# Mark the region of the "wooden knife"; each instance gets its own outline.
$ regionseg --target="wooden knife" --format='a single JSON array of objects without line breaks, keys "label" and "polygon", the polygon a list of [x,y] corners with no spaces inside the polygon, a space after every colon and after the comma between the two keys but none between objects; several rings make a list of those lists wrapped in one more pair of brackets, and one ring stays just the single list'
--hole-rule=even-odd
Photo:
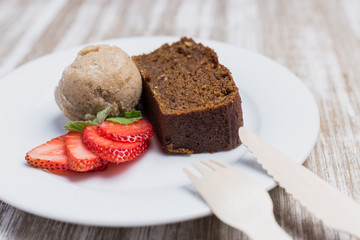
[{"label": "wooden knife", "polygon": [[326,225],[335,229],[346,232],[360,238],[360,205],[331,186],[308,169],[301,165],[284,154],[271,145],[267,143],[248,129],[241,127],[239,131],[241,141],[248,149],[262,166],[279,184],[283,188],[311,212],[315,214]]}]

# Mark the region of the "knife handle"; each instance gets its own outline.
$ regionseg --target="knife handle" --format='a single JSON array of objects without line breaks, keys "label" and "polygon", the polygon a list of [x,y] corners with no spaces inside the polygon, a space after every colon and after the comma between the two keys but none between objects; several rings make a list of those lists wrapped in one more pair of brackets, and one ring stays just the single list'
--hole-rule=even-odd
[{"label": "knife handle", "polygon": [[241,141],[249,150],[261,165],[276,182],[311,212],[315,214],[326,225],[335,229],[346,232],[356,237],[360,238],[360,205],[350,198],[343,194],[306,168],[284,154],[277,149],[260,138],[246,128],[241,127],[239,133]]}]

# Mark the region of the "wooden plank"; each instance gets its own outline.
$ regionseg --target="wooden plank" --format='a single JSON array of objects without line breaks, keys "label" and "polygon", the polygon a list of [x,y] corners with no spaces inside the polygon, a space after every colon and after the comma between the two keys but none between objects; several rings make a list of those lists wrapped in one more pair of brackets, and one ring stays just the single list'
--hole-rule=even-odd
[{"label": "wooden plank", "polygon": [[[22,35],[17,35],[15,43],[13,45],[13,49],[7,56],[3,58],[2,64],[0,70],[0,76],[4,74],[13,69],[21,63],[25,55],[31,51],[32,47],[38,38],[41,33],[47,28],[49,23],[51,22],[52,18],[63,5],[65,2],[65,0],[60,0],[58,1],[46,2],[46,3],[39,1],[33,4],[29,5],[29,7],[24,13],[20,14],[24,22],[20,22],[19,25],[13,25],[16,26],[20,26],[24,29],[20,29]],[[34,14],[39,8],[41,11],[35,15]]]},{"label": "wooden plank", "polygon": [[[137,35],[185,35],[224,41],[266,55],[288,68],[300,77],[313,94],[318,105],[321,118],[321,131],[316,146],[305,164],[311,170],[337,188],[360,202],[360,151],[358,147],[360,143],[360,82],[358,78],[360,71],[358,65],[360,58],[360,3],[356,0],[340,0],[336,1],[316,0],[312,1],[280,0],[259,1],[251,0],[241,0],[211,1],[199,0],[184,1],[160,0],[151,1],[129,0],[119,1],[113,0],[89,1],[1,0],[0,5],[0,45],[0,75],[10,71],[21,64],[57,49],[62,49],[99,40]],[[0,201],[0,239],[226,239],[248,239],[242,233],[227,226],[213,216],[172,224],[158,226],[134,228],[107,228],[86,226],[55,221],[32,215],[16,209]],[[296,239],[353,239],[348,235],[329,229],[279,187],[270,192],[275,208],[276,220]]]}]

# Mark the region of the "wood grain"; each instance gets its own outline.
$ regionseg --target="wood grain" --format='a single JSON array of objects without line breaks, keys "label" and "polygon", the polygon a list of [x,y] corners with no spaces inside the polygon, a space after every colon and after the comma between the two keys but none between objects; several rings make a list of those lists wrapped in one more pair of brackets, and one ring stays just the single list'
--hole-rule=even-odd
[{"label": "wood grain", "polygon": [[[53,1],[39,0],[1,0],[0,5],[0,77],[24,63],[50,52],[92,42],[113,38],[143,35],[183,35],[223,41],[268,56],[289,69],[299,76],[313,94],[318,105],[321,119],[321,129],[318,140],[305,165],[319,176],[360,203],[360,117],[360,67],[360,2],[356,0],[306,0],[302,1],[290,0],[183,0],[122,0]],[[35,216],[16,209],[0,201],[0,239],[226,239],[248,239],[242,233],[222,223],[213,216],[172,224],[158,226],[134,228],[106,228],[64,223]],[[279,223],[295,239],[354,239],[347,235],[327,228],[281,188],[276,188],[270,192],[275,207],[274,212]]]}]

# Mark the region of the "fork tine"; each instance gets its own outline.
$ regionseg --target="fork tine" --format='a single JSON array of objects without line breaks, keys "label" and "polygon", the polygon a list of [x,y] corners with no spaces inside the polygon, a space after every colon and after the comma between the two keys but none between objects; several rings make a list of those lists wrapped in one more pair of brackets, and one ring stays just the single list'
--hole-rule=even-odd
[{"label": "fork tine", "polygon": [[213,159],[209,159],[210,161],[217,164],[222,167],[224,167],[225,168],[230,166],[218,160]]},{"label": "fork tine", "polygon": [[193,183],[194,183],[200,180],[200,178],[195,175],[190,171],[186,168],[183,168],[183,170],[187,175]]},{"label": "fork tine", "polygon": [[218,164],[214,162],[207,160],[201,160],[202,163],[214,170],[218,170],[219,169],[223,167]]},{"label": "fork tine", "polygon": [[193,167],[195,167],[200,173],[201,171],[202,175],[206,175],[212,172],[210,171],[212,170],[207,169],[199,164],[195,162],[192,163]]}]

